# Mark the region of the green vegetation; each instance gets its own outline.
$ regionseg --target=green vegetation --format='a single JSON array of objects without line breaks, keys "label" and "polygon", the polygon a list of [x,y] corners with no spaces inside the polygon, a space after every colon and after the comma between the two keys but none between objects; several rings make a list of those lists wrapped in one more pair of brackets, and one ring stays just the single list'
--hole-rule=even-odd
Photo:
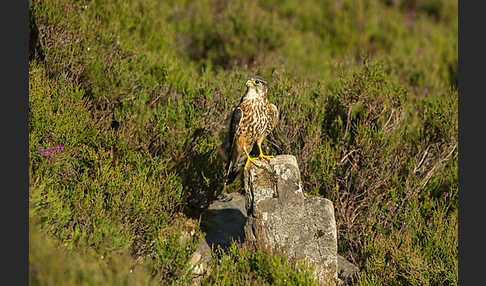
[{"label": "green vegetation", "polygon": [[[232,1],[210,0],[201,1],[109,0],[104,1],[30,0],[31,39],[29,65],[30,282],[34,285],[180,285],[192,283],[188,263],[201,233],[194,207],[222,192],[241,190],[240,180],[223,190],[223,181],[228,115],[245,90],[244,81],[249,74],[258,74],[269,80],[270,100],[277,105],[282,116],[278,127],[264,143],[265,153],[296,155],[307,194],[324,196],[334,202],[338,231],[338,252],[361,268],[356,285],[457,285],[458,137],[457,1],[448,0]],[[245,246],[235,246],[219,260],[212,260],[214,272],[201,281],[204,285],[288,285],[312,285],[309,267],[286,261],[282,254],[248,250]],[[196,231],[194,239],[180,239],[183,232]]]}]

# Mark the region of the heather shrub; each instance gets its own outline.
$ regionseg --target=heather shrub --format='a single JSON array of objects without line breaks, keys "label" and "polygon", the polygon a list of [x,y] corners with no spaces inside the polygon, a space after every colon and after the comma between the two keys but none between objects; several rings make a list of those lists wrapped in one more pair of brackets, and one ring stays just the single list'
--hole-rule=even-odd
[{"label": "heather shrub", "polygon": [[[278,106],[281,116],[278,127],[263,143],[264,153],[296,155],[306,193],[326,197],[334,203],[338,235],[338,252],[360,268],[357,285],[457,285],[458,137],[457,108],[457,1],[382,1],[378,0],[340,1],[162,1],[144,0],[122,1],[29,1],[31,35],[29,62],[29,155],[30,281],[34,284],[135,284],[191,284],[189,261],[201,232],[198,221],[201,210],[222,192],[242,191],[241,179],[223,188],[229,115],[245,91],[244,82],[249,74],[259,74],[269,81],[269,100]],[[285,260],[285,254],[235,245],[226,253],[218,252],[210,262],[215,271],[202,280],[203,284],[313,285],[308,266]],[[181,239],[192,230],[195,234],[191,239]]]}]

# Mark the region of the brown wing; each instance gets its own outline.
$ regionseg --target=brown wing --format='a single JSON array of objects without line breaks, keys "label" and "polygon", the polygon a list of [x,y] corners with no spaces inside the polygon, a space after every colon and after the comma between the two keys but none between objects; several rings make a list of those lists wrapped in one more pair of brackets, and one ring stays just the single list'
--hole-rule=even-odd
[{"label": "brown wing", "polygon": [[230,136],[231,144],[230,146],[228,160],[226,168],[225,183],[227,185],[231,183],[234,179],[238,171],[239,167],[238,161],[242,154],[242,150],[239,149],[237,145],[237,139],[236,132],[241,121],[243,117],[243,111],[238,105],[233,112],[230,124]]},{"label": "brown wing", "polygon": [[230,124],[230,138],[234,141],[235,134],[239,124],[240,123],[243,116],[243,112],[241,108],[238,105],[233,112]]}]

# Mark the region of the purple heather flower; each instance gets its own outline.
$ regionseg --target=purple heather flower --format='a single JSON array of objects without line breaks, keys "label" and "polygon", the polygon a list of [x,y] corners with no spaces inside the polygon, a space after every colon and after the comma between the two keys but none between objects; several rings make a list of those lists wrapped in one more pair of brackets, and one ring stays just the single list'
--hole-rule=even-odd
[{"label": "purple heather flower", "polygon": [[71,239],[73,235],[73,234],[72,230],[69,234],[67,239]]},{"label": "purple heather flower", "polygon": [[60,148],[61,151],[64,151],[64,147],[62,145]]},{"label": "purple heather flower", "polygon": [[414,25],[415,13],[413,10],[409,10],[409,12],[407,14],[406,20],[406,24],[408,27],[412,27]]},{"label": "purple heather flower", "polygon": [[449,195],[449,193],[448,192],[444,192],[443,196],[444,195],[446,197],[450,196]]},{"label": "purple heather flower", "polygon": [[44,149],[43,148],[39,148],[38,151],[39,152],[44,152]]},{"label": "purple heather flower", "polygon": [[429,90],[426,86],[426,88],[424,88],[424,92],[426,95],[429,91]]},{"label": "purple heather flower", "polygon": [[71,226],[74,227],[76,223],[75,221],[71,221]]},{"label": "purple heather flower", "polygon": [[391,210],[393,211],[397,209],[397,206],[391,206],[390,205],[389,210]]},{"label": "purple heather flower", "polygon": [[46,157],[49,156],[49,151],[45,151],[45,155]]},{"label": "purple heather flower", "polygon": [[60,149],[60,145],[58,143],[55,148],[59,150]]},{"label": "purple heather flower", "polygon": [[385,219],[385,216],[383,215],[380,217],[383,219]]}]

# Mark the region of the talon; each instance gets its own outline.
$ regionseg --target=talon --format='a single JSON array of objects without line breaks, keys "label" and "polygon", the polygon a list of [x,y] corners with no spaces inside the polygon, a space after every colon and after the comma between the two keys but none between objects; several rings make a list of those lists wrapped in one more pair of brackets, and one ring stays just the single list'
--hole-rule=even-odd
[{"label": "talon", "polygon": [[268,160],[270,159],[268,158],[272,158],[275,156],[271,155],[264,155],[263,153],[260,145],[258,145],[260,153],[258,158],[262,158]]},{"label": "talon", "polygon": [[246,157],[249,159],[247,159],[244,169],[246,170],[249,163],[250,162],[252,162],[255,166],[259,166],[255,163],[256,162],[254,161],[260,157],[256,157],[252,158],[249,156]]},{"label": "talon", "polygon": [[270,160],[268,159],[275,157],[272,155],[267,155],[261,154],[260,153],[259,158],[264,158],[262,159]]}]

